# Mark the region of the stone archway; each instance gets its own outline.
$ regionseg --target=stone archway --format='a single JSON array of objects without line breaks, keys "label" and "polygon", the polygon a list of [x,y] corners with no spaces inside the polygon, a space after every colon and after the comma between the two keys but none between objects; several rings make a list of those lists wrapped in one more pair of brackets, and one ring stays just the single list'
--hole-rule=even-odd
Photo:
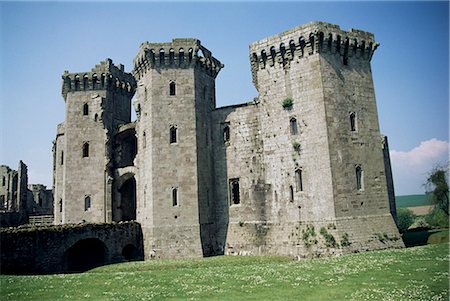
[{"label": "stone archway", "polygon": [[119,222],[120,221],[129,221],[136,220],[136,182],[133,174],[129,173],[126,173],[117,180],[115,187],[115,194],[113,208],[113,221]]},{"label": "stone archway", "polygon": [[107,248],[104,243],[100,240],[96,238],[90,238],[86,239],[83,239],[77,242],[64,252],[64,262],[65,270],[71,272],[83,272],[106,263],[108,258],[108,252]]}]

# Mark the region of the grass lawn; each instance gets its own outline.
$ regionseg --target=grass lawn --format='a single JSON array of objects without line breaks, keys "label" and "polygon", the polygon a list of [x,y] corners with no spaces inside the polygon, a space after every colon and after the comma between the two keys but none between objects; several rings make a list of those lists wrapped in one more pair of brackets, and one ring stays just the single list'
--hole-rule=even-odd
[{"label": "grass lawn", "polygon": [[0,276],[1,284],[0,300],[243,300],[388,300],[448,300],[449,296],[448,268],[449,264],[449,244],[445,243],[404,249],[369,252],[338,257],[309,260],[295,261],[282,257],[236,257],[228,256],[183,260],[165,260],[125,263],[101,267],[82,274],[71,274],[28,276]]}]

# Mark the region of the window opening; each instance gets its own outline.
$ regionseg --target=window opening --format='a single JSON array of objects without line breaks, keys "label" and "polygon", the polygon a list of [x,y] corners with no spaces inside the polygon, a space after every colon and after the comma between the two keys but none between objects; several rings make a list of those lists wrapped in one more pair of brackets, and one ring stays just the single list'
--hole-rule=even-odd
[{"label": "window opening", "polygon": [[159,55],[160,65],[164,65],[165,61],[165,54],[164,49],[161,48],[160,51]]},{"label": "window opening", "polygon": [[83,89],[86,90],[88,89],[88,77],[86,74],[83,78]]},{"label": "window opening", "polygon": [[174,49],[170,49],[169,52],[169,64],[172,65],[174,64]]},{"label": "window opening", "polygon": [[170,129],[170,141],[171,145],[172,143],[176,143],[177,141],[177,128],[174,126],[173,125]]},{"label": "window opening", "polygon": [[85,206],[84,210],[86,211],[90,209],[91,207],[91,198],[88,194],[88,196],[85,196]]},{"label": "window opening", "polygon": [[146,148],[146,133],[144,130],[143,135],[143,148]]},{"label": "window opening", "polygon": [[60,161],[60,165],[63,165],[64,163],[64,151],[61,151]]},{"label": "window opening", "polygon": [[84,116],[88,115],[89,111],[89,107],[87,103],[86,102],[83,106],[83,115],[86,115]]},{"label": "window opening", "polygon": [[6,184],[6,178],[7,177],[3,176],[2,181],[2,186],[5,186]]},{"label": "window opening", "polygon": [[229,126],[225,126],[223,130],[223,136],[224,142],[229,142],[230,140],[230,130]]},{"label": "window opening", "polygon": [[298,133],[298,127],[296,117],[295,119],[294,117],[290,119],[290,130],[292,135],[297,135]]},{"label": "window opening", "polygon": [[87,142],[83,144],[83,157],[89,157],[89,143]]},{"label": "window opening", "polygon": [[184,62],[184,49],[182,48],[180,48],[179,53],[179,64],[183,64]]},{"label": "window opening", "polygon": [[63,206],[62,199],[60,199],[59,202],[59,212],[62,212],[63,210]]},{"label": "window opening", "polygon": [[230,182],[230,195],[231,205],[241,204],[240,203],[240,198],[239,183],[239,179],[231,179]]},{"label": "window opening", "polygon": [[351,112],[350,115],[350,125],[351,131],[356,131],[356,114],[353,112]]},{"label": "window opening", "polygon": [[173,187],[172,190],[172,206],[178,206],[178,189],[177,187]]},{"label": "window opening", "polygon": [[296,183],[296,187],[297,191],[303,191],[302,175],[302,171],[301,169],[297,169],[295,172]]},{"label": "window opening", "polygon": [[359,191],[363,189],[363,172],[361,166],[357,165],[359,166],[356,166],[356,187]]},{"label": "window opening", "polygon": [[169,87],[169,95],[173,96],[176,95],[176,86],[175,82],[170,82]]},{"label": "window opening", "polygon": [[290,201],[293,202],[294,200],[294,189],[292,185],[289,186],[290,192]]}]

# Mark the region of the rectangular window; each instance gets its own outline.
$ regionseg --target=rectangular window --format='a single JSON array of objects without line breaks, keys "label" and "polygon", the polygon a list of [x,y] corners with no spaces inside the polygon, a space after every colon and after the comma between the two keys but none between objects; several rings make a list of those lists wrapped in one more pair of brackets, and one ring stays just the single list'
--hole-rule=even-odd
[{"label": "rectangular window", "polygon": [[296,188],[297,191],[303,191],[302,175],[302,171],[301,169],[297,169],[295,172]]},{"label": "rectangular window", "polygon": [[86,197],[85,195],[85,206],[84,210],[87,211],[91,208],[91,198],[88,194]]},{"label": "rectangular window", "polygon": [[172,187],[172,206],[178,206],[178,188],[176,187]]},{"label": "rectangular window", "polygon": [[64,163],[64,153],[65,152],[61,151],[60,161],[60,165],[63,165]]},{"label": "rectangular window", "polygon": [[358,166],[360,165],[356,166],[356,189],[359,191],[363,190],[363,171],[361,167],[362,166]]},{"label": "rectangular window", "polygon": [[173,125],[170,129],[170,141],[171,145],[172,143],[176,143],[177,141],[177,128],[174,126]]},{"label": "rectangular window", "polygon": [[230,205],[235,205],[240,204],[240,196],[239,179],[235,178],[236,179],[230,179],[229,182],[229,189],[230,201]]}]

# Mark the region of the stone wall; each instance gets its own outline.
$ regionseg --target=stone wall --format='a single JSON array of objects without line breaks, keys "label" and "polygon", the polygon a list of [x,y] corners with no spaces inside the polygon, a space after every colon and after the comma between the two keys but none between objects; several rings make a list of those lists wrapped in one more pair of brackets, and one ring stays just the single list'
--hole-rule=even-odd
[{"label": "stone wall", "polygon": [[0,236],[2,249],[1,256],[1,274],[55,273],[73,271],[82,271],[100,265],[130,260],[143,260],[142,232],[140,224],[133,222],[115,224],[80,224],[76,225],[70,224],[59,226],[50,226],[35,228],[13,228],[0,230]]}]

